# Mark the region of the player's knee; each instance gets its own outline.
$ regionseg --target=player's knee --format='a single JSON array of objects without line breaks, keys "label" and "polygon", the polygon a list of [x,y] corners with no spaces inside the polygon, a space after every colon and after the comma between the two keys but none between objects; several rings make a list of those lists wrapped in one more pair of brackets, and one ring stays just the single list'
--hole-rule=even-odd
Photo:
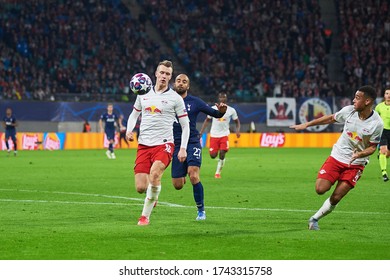
[{"label": "player's knee", "polygon": [[199,178],[198,174],[189,174],[189,177],[192,185],[196,184],[200,181]]},{"label": "player's knee", "polygon": [[210,151],[210,157],[214,159],[215,158],[216,158],[218,153],[211,153]]},{"label": "player's knee", "polygon": [[183,185],[180,181],[180,183],[177,182],[173,184],[174,188],[177,190],[181,190],[183,188],[184,184]]},{"label": "player's knee", "polygon": [[143,185],[139,184],[141,185],[136,185],[136,191],[141,194],[145,193],[147,189],[147,186],[145,186],[142,184]]},{"label": "player's knee", "polygon": [[322,184],[318,183],[317,183],[315,187],[315,190],[317,194],[321,195],[327,192],[328,190],[328,188]]}]

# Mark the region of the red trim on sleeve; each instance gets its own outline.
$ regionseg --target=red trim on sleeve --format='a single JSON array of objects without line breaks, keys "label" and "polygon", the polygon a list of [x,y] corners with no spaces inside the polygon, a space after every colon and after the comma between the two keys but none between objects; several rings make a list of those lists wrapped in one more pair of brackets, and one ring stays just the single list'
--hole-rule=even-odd
[{"label": "red trim on sleeve", "polygon": [[143,110],[137,109],[137,108],[133,106],[133,109],[137,111],[137,112],[141,112]]},{"label": "red trim on sleeve", "polygon": [[178,118],[182,118],[183,117],[188,116],[188,114],[183,114],[185,115],[178,116]]}]

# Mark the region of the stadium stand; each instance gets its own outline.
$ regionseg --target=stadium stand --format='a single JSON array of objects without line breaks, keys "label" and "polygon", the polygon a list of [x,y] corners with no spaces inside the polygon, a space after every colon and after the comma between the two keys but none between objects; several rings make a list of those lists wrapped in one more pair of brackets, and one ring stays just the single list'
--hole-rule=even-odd
[{"label": "stadium stand", "polygon": [[342,43],[342,54],[344,66],[343,70],[348,87],[355,88],[363,84],[369,84],[377,88],[379,94],[382,95],[386,86],[390,86],[390,49],[389,45],[390,39],[390,32],[389,1],[383,0],[376,1],[372,0],[342,0],[336,2],[340,24],[341,34],[339,39]]},{"label": "stadium stand", "polygon": [[128,101],[128,81],[131,74],[138,72],[153,73],[157,61],[170,56],[162,50],[160,43],[146,32],[145,24],[149,20],[163,37],[193,81],[203,91],[197,94],[212,97],[217,91],[224,90],[230,93],[233,101],[263,101],[267,96],[308,97],[349,96],[352,89],[363,83],[373,84],[380,93],[389,82],[389,56],[390,24],[387,0],[347,0],[335,1],[337,15],[339,19],[339,31],[333,33],[333,40],[341,40],[342,54],[344,66],[344,82],[330,81],[328,73],[328,60],[331,41],[329,31],[322,18],[320,1],[308,0],[265,0],[261,1],[239,0],[224,1],[192,0],[138,0],[139,4],[145,12],[135,18],[127,8],[135,5],[134,1],[106,0],[47,1],[43,0],[25,1],[4,1],[0,17],[0,98],[7,99],[74,101],[82,100],[105,101]]},{"label": "stadium stand", "polygon": [[160,52],[159,44],[150,39],[144,31],[144,21],[132,18],[131,14],[120,0],[94,0],[58,1],[32,0],[30,1],[10,1],[4,5],[0,21],[0,52],[1,56],[0,75],[0,98],[11,99],[52,100],[85,100],[104,101],[108,100],[125,101],[121,99],[128,90],[128,82],[131,75],[137,72],[153,73],[156,62],[164,55]]}]

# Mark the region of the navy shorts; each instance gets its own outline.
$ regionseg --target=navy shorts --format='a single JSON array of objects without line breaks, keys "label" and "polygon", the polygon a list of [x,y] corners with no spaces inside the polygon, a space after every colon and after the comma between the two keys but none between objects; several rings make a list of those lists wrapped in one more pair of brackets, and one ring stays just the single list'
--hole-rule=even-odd
[{"label": "navy shorts", "polygon": [[201,166],[202,154],[202,148],[200,144],[201,143],[191,144],[189,143],[187,146],[187,157],[186,161],[182,163],[178,160],[177,156],[180,149],[180,145],[175,145],[175,148],[172,160],[171,175],[172,178],[179,178],[184,177],[187,175],[187,171],[189,166],[196,166],[200,167]]},{"label": "navy shorts", "polygon": [[10,138],[14,141],[16,141],[16,131],[14,130],[6,130],[5,133],[5,140],[8,140]]},{"label": "navy shorts", "polygon": [[107,140],[111,141],[109,140],[115,140],[115,130],[105,130],[105,132],[107,139]]}]

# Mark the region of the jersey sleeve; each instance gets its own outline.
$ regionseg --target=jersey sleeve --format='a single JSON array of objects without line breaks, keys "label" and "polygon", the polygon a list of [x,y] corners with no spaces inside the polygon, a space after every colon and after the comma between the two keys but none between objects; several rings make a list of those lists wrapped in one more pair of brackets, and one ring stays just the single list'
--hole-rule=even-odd
[{"label": "jersey sleeve", "polygon": [[350,105],[343,107],[341,110],[335,113],[334,118],[337,123],[345,123],[347,116],[349,116],[353,111],[354,110],[353,105]]},{"label": "jersey sleeve", "polygon": [[379,122],[374,131],[374,132],[371,136],[370,140],[369,140],[371,144],[375,145],[379,143],[380,141],[383,130],[384,127],[383,122]]},{"label": "jersey sleeve", "polygon": [[140,98],[141,98],[138,94],[137,97],[133,106],[133,110],[134,109],[139,112],[143,111],[142,110],[141,102]]},{"label": "jersey sleeve", "polygon": [[[208,119],[212,119],[214,117],[209,114],[207,114],[207,117]],[[217,108],[214,104],[211,108],[212,109],[217,110]]]},{"label": "jersey sleeve", "polygon": [[232,109],[232,118],[233,120],[237,120],[238,118],[238,116],[236,111],[233,107]]},{"label": "jersey sleeve", "polygon": [[176,99],[175,106],[175,110],[177,117],[177,118],[181,118],[187,116],[188,116],[187,112],[183,98],[181,98],[178,94]]}]

